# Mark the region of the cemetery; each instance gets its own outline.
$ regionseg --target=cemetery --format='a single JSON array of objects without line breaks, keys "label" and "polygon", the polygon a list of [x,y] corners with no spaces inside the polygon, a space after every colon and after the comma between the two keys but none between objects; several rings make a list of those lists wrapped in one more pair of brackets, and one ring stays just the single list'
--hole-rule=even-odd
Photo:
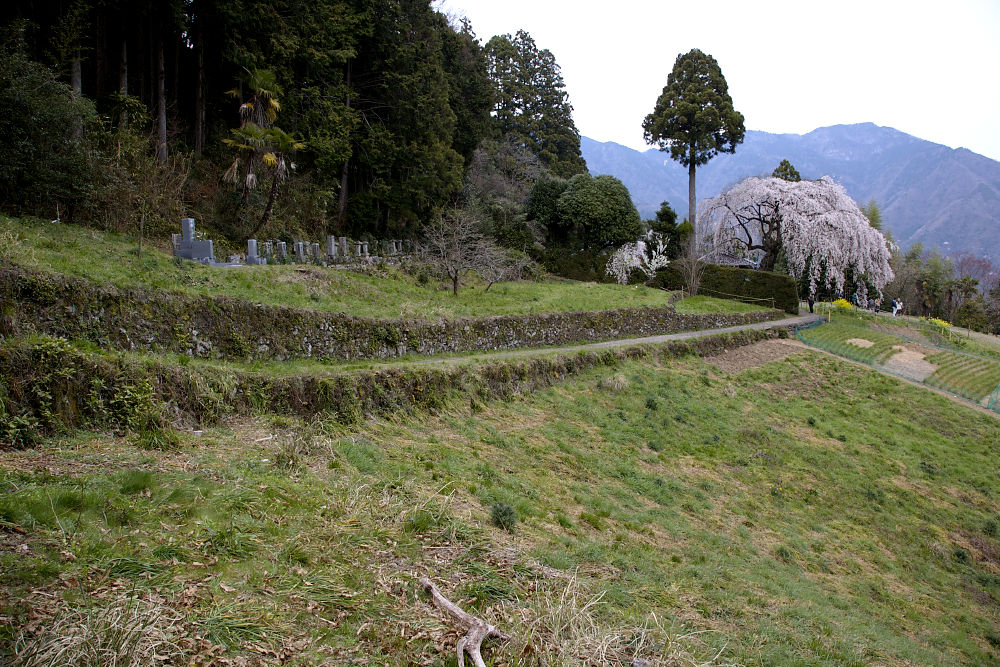
[{"label": "cemetery", "polygon": [[412,242],[396,239],[370,242],[328,235],[323,246],[318,242],[296,241],[290,245],[285,241],[273,239],[260,242],[256,239],[248,239],[245,255],[230,255],[225,263],[216,260],[213,240],[199,239],[195,226],[195,218],[181,218],[181,233],[172,235],[173,256],[212,266],[234,267],[273,264],[306,264],[343,267],[376,262],[391,264],[397,263],[413,249]]}]

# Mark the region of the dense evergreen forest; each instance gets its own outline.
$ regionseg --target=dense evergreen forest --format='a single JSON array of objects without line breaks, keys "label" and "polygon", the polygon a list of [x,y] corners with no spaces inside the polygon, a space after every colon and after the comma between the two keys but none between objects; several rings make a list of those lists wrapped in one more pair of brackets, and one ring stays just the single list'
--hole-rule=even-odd
[{"label": "dense evergreen forest", "polygon": [[444,209],[457,204],[478,206],[495,236],[513,246],[530,244],[533,237],[524,220],[523,205],[531,186],[542,176],[569,178],[586,172],[571,108],[554,55],[536,46],[529,34],[496,36],[483,45],[467,21],[453,22],[422,0],[21,0],[0,17],[3,42],[0,63],[0,139],[12,168],[0,177],[0,206],[7,213],[41,215],[130,232],[144,221],[147,233],[172,231],[184,214],[236,245],[249,235],[283,237],[345,234],[359,238],[414,237]]}]

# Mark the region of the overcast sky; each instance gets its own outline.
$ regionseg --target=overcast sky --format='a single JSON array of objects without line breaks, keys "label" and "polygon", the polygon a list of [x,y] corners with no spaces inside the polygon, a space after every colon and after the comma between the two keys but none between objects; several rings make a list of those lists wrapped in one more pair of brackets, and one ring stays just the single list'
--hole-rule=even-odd
[{"label": "overcast sky", "polygon": [[527,30],[540,48],[550,49],[561,68],[578,128],[584,136],[645,150],[640,122],[653,108],[677,55],[696,47],[718,59],[736,108],[744,115],[747,129],[800,134],[828,125],[872,122],[953,147],[963,147],[1000,161],[1000,0],[897,1],[893,0],[838,0],[834,2],[748,0],[600,0],[439,0],[436,6],[448,15],[468,17],[483,44],[493,35]]}]

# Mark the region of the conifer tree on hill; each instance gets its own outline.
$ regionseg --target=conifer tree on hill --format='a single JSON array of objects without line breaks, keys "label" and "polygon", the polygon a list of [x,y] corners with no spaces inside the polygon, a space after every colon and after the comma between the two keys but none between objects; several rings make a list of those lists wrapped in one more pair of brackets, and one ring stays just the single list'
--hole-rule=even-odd
[{"label": "conifer tree on hill", "polygon": [[695,174],[696,167],[705,164],[720,152],[733,153],[744,137],[744,117],[734,108],[727,83],[716,60],[698,49],[693,49],[687,53],[678,55],[663,91],[657,100],[653,111],[643,121],[644,136],[647,143],[657,145],[661,151],[669,151],[672,159],[687,167],[689,171],[689,206],[688,219],[697,231]]},{"label": "conifer tree on hill", "polygon": [[507,34],[493,37],[485,46],[488,71],[494,88],[493,127],[495,136],[514,139],[537,155],[545,166],[555,175],[564,178],[586,172],[586,165],[580,150],[580,135],[572,117],[572,109],[559,66],[553,54],[547,49],[539,49],[531,36],[522,29],[514,35]]}]

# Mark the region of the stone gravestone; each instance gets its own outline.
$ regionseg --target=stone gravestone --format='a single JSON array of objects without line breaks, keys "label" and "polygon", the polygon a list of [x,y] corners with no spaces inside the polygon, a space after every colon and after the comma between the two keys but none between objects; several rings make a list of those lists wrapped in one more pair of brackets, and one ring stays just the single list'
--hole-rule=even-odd
[{"label": "stone gravestone", "polygon": [[295,261],[298,263],[306,263],[305,250],[305,245],[302,241],[298,241],[294,243]]},{"label": "stone gravestone", "polygon": [[276,246],[277,246],[276,251],[279,259],[283,261],[287,260],[287,246],[286,242],[282,241],[277,241]]},{"label": "stone gravestone", "polygon": [[345,259],[347,259],[349,255],[348,250],[348,241],[346,237],[342,236],[339,239],[340,251],[340,255]]},{"label": "stone gravestone", "polygon": [[335,260],[338,255],[338,248],[336,238],[331,235],[327,235],[327,255],[331,260]]},{"label": "stone gravestone", "polygon": [[175,246],[175,256],[207,264],[215,263],[213,240],[197,240],[195,232],[195,220],[191,218],[181,218],[182,230],[179,242]]},{"label": "stone gravestone", "polygon": [[248,243],[246,263],[248,265],[264,265],[268,262],[266,259],[259,256],[258,255],[257,241],[254,239],[250,239],[246,242]]},{"label": "stone gravestone", "polygon": [[311,244],[311,258],[314,263],[318,264],[323,263],[320,254],[320,244],[315,242]]}]

